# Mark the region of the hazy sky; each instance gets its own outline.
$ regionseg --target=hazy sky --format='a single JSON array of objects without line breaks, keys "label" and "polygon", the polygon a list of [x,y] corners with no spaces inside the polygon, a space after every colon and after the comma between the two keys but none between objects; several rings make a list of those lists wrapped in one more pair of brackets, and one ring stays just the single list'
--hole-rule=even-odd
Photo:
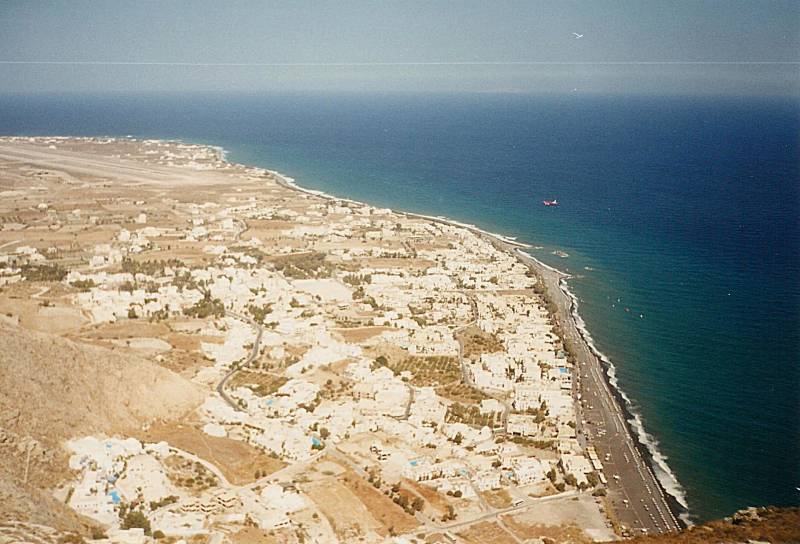
[{"label": "hazy sky", "polygon": [[[20,1],[0,0],[0,91],[167,90],[350,90],[562,92],[640,92],[798,94],[800,79],[800,3],[793,1],[682,1],[668,0],[512,2],[379,1],[295,2],[215,1]],[[183,65],[111,64],[107,63],[187,63]],[[199,67],[194,63],[223,64]]]}]

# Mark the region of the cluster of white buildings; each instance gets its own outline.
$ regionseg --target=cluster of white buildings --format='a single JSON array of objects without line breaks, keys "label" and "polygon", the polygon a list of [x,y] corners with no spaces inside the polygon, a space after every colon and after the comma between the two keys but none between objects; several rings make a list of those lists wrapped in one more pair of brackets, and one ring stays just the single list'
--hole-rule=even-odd
[{"label": "cluster of white buildings", "polygon": [[[485,491],[514,485],[532,491],[549,484],[551,471],[573,475],[580,484],[596,467],[584,456],[576,438],[571,368],[541,304],[530,292],[535,283],[526,266],[469,229],[396,215],[387,210],[332,201],[265,205],[253,197],[244,203],[179,204],[175,209],[188,217],[184,228],[159,229],[145,213],[136,218],[136,230],[120,229],[113,242],[93,247],[88,267],[70,272],[64,282],[90,286],[73,295],[74,303],[98,324],[149,317],[188,320],[182,313],[208,295],[224,304],[227,317],[207,319],[198,332],[217,341],[202,341],[200,351],[210,363],[191,379],[209,389],[209,396],[198,411],[204,433],[243,441],[292,465],[312,462],[329,447],[352,452],[355,467],[364,461],[388,483],[407,478],[445,494],[470,499]],[[117,513],[120,502],[157,502],[174,495],[177,499],[148,513],[153,524],[169,535],[186,537],[206,531],[214,522],[241,523],[252,521],[264,529],[292,528],[297,514],[315,507],[303,491],[271,481],[260,490],[222,485],[197,496],[175,486],[166,475],[165,457],[182,454],[166,444],[144,445],[135,440],[88,438],[72,443],[71,468],[81,471],[68,502],[78,511],[112,527],[120,525]],[[461,401],[434,386],[413,386],[412,369],[397,375],[389,366],[375,365],[375,354],[385,347],[410,357],[439,357],[458,362],[458,377],[483,394],[478,402]],[[113,272],[122,259],[167,241],[194,242],[214,264],[208,267],[168,266],[152,274]],[[267,395],[248,385],[229,388],[234,407],[212,390],[231,367],[248,359],[257,337],[248,315],[252,306],[269,308],[259,335],[258,365],[247,370],[284,381]],[[322,251],[335,269],[330,278],[294,279],[254,257],[259,252],[270,255]],[[470,324],[498,340],[501,350],[464,359],[456,332]],[[192,146],[160,156],[163,162],[199,168],[217,164],[219,155]],[[270,245],[256,238],[238,239],[247,220],[291,222],[276,234],[283,243]],[[471,408],[502,423],[479,427],[447,418],[456,402],[472,404]],[[348,319],[376,332],[359,341],[345,340]],[[361,451],[350,440],[365,435],[379,437]],[[16,254],[37,261],[39,253],[32,248],[18,248]],[[12,271],[17,258],[0,255],[7,269]],[[366,278],[358,286],[345,280],[353,273]],[[154,143],[148,151],[162,152]]]}]

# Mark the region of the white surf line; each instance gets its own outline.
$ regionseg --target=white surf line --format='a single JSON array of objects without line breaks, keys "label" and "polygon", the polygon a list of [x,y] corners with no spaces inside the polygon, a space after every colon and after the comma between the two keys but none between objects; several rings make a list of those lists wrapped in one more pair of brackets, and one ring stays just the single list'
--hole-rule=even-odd
[{"label": "white surf line", "polygon": [[[398,213],[447,224],[456,227],[480,232],[516,246],[515,250],[519,255],[532,260],[560,276],[559,284],[562,290],[573,302],[572,316],[576,329],[591,352],[600,360],[608,365],[608,379],[598,379],[605,391],[607,396],[613,398],[613,394],[609,386],[621,396],[632,419],[628,421],[632,432],[636,434],[636,438],[647,448],[654,464],[658,469],[656,474],[643,457],[644,468],[661,487],[665,494],[672,496],[688,513],[688,506],[683,488],[667,463],[667,459],[658,447],[658,441],[645,430],[640,416],[633,403],[619,385],[616,378],[616,368],[609,358],[599,350],[578,311],[578,299],[571,291],[564,281],[573,276],[544,263],[528,252],[518,247],[523,244],[484,230],[472,225],[456,221],[440,216],[435,216],[392,210]],[[299,185],[295,179],[274,170],[267,171],[281,179],[285,185],[304,193],[328,199],[343,201],[375,207],[352,199],[339,198],[321,191],[305,188]],[[618,408],[611,411],[615,425],[626,429],[624,416]],[[657,510],[666,525],[665,516],[658,506]],[[679,525],[673,513],[668,511],[675,525]],[[637,468],[643,480],[642,468],[637,461]],[[633,458],[637,458],[631,450]],[[689,525],[688,518],[684,520]],[[633,448],[629,442],[628,447]]]},{"label": "white surf line", "polygon": [[[562,289],[573,302],[573,308],[572,317],[578,331],[589,348],[599,360],[606,364],[608,381],[602,380],[603,386],[607,391],[609,385],[621,396],[631,417],[628,422],[639,441],[649,452],[652,460],[652,464],[645,461],[645,468],[661,486],[664,492],[672,497],[687,511],[683,514],[689,514],[689,508],[684,490],[676,476],[667,462],[668,458],[660,450],[658,440],[645,429],[641,416],[637,408],[625,392],[619,385],[616,375],[616,368],[613,362],[603,353],[598,349],[578,310],[579,304],[578,300],[563,280],[560,284]],[[681,513],[681,519],[689,526],[690,520]],[[623,420],[622,414],[616,412],[616,416]],[[674,518],[670,510],[670,515]]]},{"label": "white surf line", "polygon": [[[578,300],[563,281],[573,277],[542,262],[529,253],[517,247],[516,252],[523,256],[535,261],[542,266],[560,275],[559,283],[562,290],[573,302],[572,316],[579,334],[582,336],[584,342],[596,357],[608,365],[607,373],[609,380],[598,380],[610,396],[609,383],[624,400],[632,418],[629,422],[632,426],[640,442],[647,447],[655,464],[666,477],[662,479],[655,473],[643,458],[645,468],[662,487],[665,492],[673,497],[688,511],[688,507],[682,487],[666,462],[666,458],[658,448],[658,442],[645,430],[640,417],[628,396],[618,385],[616,377],[616,368],[609,358],[598,349],[578,312]],[[376,206],[355,200],[331,195],[322,191],[306,188],[299,185],[295,179],[275,170],[258,168],[276,177],[286,186],[303,193],[329,200],[341,201],[376,208]],[[474,229],[505,242],[517,245],[527,245],[478,228],[474,226],[438,216],[431,216],[395,210],[393,212],[449,224],[458,228]],[[218,146],[204,146],[225,153],[225,149]],[[618,410],[614,410],[615,416],[624,422],[622,415]],[[674,515],[669,511],[670,516],[674,519]],[[637,470],[641,470],[637,462]]]},{"label": "white surf line", "polygon": [[0,60],[0,65],[62,65],[85,66],[160,66],[183,67],[393,67],[416,66],[571,66],[662,65],[800,65],[800,61],[685,61],[677,60],[659,61],[651,60],[629,61],[437,61],[381,62],[182,62],[160,61],[110,61],[100,60],[96,61],[78,60]]}]

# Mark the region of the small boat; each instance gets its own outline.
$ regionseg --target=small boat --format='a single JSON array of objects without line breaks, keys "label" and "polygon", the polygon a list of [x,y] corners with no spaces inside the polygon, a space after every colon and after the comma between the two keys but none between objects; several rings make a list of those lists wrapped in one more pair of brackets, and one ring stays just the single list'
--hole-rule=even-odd
[{"label": "small boat", "polygon": [[544,206],[558,206],[558,201],[555,199],[551,200],[544,200],[543,203]]}]

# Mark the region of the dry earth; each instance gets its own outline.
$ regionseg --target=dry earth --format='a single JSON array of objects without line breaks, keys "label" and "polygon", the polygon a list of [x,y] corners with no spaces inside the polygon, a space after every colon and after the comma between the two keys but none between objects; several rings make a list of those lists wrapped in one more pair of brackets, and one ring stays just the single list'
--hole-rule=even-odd
[{"label": "dry earth", "polygon": [[0,521],[30,521],[65,530],[74,530],[86,521],[39,489],[57,484],[67,476],[66,453],[60,445],[69,438],[98,433],[110,434],[128,432],[151,420],[178,417],[194,409],[203,399],[201,392],[186,380],[159,366],[116,350],[79,343],[49,334],[29,331],[0,321],[0,505]]}]

